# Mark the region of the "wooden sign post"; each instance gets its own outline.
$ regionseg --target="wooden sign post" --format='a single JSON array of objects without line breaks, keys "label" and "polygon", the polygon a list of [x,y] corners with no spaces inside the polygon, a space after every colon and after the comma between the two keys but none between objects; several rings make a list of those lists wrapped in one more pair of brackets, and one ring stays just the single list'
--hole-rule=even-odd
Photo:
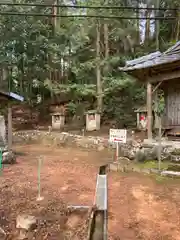
[{"label": "wooden sign post", "polygon": [[42,161],[42,157],[39,157],[38,162],[38,194],[37,201],[40,201],[44,199],[45,198],[41,196],[41,173]]}]

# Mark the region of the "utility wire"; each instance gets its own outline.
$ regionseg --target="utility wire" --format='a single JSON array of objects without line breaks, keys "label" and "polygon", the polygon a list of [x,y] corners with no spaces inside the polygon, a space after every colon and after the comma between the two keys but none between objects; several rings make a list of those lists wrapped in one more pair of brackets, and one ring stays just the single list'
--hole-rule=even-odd
[{"label": "utility wire", "polygon": [[34,13],[10,12],[0,12],[0,15],[5,16],[33,16],[48,17],[52,18],[52,17],[69,18],[96,18],[103,19],[125,19],[129,20],[134,19],[147,20],[145,19],[156,20],[174,20],[177,18],[175,17],[134,17],[116,16],[98,15],[61,15],[57,14],[57,15],[52,14]]},{"label": "utility wire", "polygon": [[91,6],[85,5],[87,6],[77,5],[71,5],[53,4],[45,4],[27,3],[5,3],[0,2],[0,7],[1,5],[10,6],[18,6],[41,7],[53,7],[66,8],[83,9],[107,9],[114,10],[112,9],[121,10],[136,10],[134,9],[143,10],[160,10],[165,11],[167,10],[172,11],[176,11],[180,10],[180,8],[165,8],[147,7],[140,7],[122,6],[101,6]]}]

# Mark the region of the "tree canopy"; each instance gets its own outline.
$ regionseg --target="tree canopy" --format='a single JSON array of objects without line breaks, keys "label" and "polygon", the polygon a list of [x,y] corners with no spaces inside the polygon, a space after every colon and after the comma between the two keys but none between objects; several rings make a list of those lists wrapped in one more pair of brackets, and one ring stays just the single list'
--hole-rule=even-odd
[{"label": "tree canopy", "polygon": [[[149,9],[145,10],[134,10],[139,6],[150,7],[157,6],[156,0],[107,0],[102,2],[101,0],[90,0],[86,1],[82,0],[66,2],[62,0],[36,1],[16,0],[15,3],[47,3],[52,5],[52,7],[28,6],[9,6],[5,5],[1,6],[1,12],[9,14],[0,15],[0,54],[1,76],[0,82],[1,86],[4,90],[10,90],[23,95],[29,104],[36,104],[40,101],[50,98],[58,94],[68,94],[72,101],[81,101],[82,99],[98,97],[103,99],[103,112],[109,116],[119,117],[129,103],[131,111],[139,104],[143,102],[144,96],[144,86],[140,85],[128,76],[119,72],[118,66],[123,65],[126,60],[131,59],[147,54],[156,50],[158,45],[162,51],[166,49],[180,38],[180,17],[178,9],[180,4],[178,0],[164,0],[159,2],[159,7],[166,8],[170,8],[175,10],[154,11]],[[82,9],[62,8],[54,6],[52,4],[68,4],[77,5],[98,6],[104,5],[113,6],[132,6],[135,8],[127,10],[119,9]],[[77,15],[83,14],[127,17],[124,19],[119,19],[67,17],[56,17],[56,14],[65,16],[70,14]],[[172,16],[176,18],[173,20],[159,20],[159,29],[157,29],[158,25],[155,20],[127,19],[133,16],[138,18],[142,16],[146,17],[157,16],[165,17]],[[24,13],[34,13],[38,16],[25,16]],[[43,16],[43,14],[54,14],[54,17]],[[23,13],[24,15],[12,15],[8,13]]]}]

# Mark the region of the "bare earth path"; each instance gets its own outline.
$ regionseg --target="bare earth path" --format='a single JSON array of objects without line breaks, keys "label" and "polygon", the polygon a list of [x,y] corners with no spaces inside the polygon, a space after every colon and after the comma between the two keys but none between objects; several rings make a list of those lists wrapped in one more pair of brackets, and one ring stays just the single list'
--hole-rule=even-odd
[{"label": "bare earth path", "polygon": [[[101,153],[77,149],[63,148],[56,149],[34,145],[28,146],[16,147],[16,150],[25,154],[18,157],[18,164],[10,166],[6,166],[0,176],[0,226],[7,232],[14,232],[15,219],[18,214],[23,212],[35,214],[40,221],[37,231],[34,235],[34,240],[47,239],[51,240],[62,239],[75,239],[79,240],[84,238],[83,226],[86,222],[87,215],[74,215],[68,216],[66,206],[71,204],[76,205],[92,205],[96,182],[96,175],[98,170],[98,166],[104,163],[107,157]],[[109,173],[108,178],[109,220],[108,225],[109,239],[134,240],[138,239],[165,240],[180,240],[180,190],[178,181],[167,183],[159,183],[150,177],[136,174],[125,174]],[[37,192],[37,160],[39,155],[43,155],[42,178],[42,194],[45,199],[41,202],[36,202]]]}]

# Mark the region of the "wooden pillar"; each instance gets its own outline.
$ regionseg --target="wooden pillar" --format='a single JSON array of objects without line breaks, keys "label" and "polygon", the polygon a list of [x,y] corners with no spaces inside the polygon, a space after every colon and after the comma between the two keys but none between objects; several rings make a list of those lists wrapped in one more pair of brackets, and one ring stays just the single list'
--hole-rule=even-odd
[{"label": "wooden pillar", "polygon": [[152,139],[152,86],[150,82],[148,82],[147,85],[147,129],[148,139]]},{"label": "wooden pillar", "polygon": [[8,150],[11,150],[12,148],[12,109],[10,105],[8,107]]},{"label": "wooden pillar", "polygon": [[158,109],[158,89],[156,89],[153,93],[154,107],[154,115],[155,117],[153,127],[156,129],[160,128],[159,127],[159,118],[157,113]]},{"label": "wooden pillar", "polygon": [[137,129],[139,129],[140,125],[140,114],[141,113],[137,112]]}]

